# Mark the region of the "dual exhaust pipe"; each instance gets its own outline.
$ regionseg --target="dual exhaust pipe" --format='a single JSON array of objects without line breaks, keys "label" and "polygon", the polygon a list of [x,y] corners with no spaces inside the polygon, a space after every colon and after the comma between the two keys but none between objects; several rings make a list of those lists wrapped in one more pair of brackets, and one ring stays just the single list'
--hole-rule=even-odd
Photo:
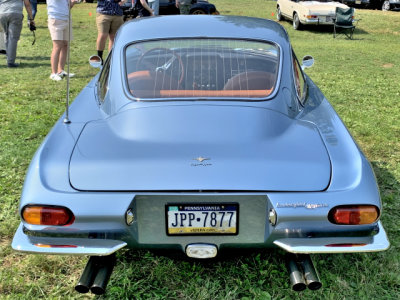
[{"label": "dual exhaust pipe", "polygon": [[86,293],[90,290],[93,294],[97,295],[101,295],[105,293],[107,285],[116,262],[115,254],[107,256],[91,256],[76,286],[75,285],[75,290],[80,293]]},{"label": "dual exhaust pipe", "polygon": [[298,292],[302,291],[308,287],[311,290],[317,290],[322,287],[322,284],[312,262],[311,257],[307,254],[297,255],[290,253],[286,253],[286,261],[287,267],[289,272],[291,285],[293,290]]},{"label": "dual exhaust pipe", "polygon": [[[115,254],[103,257],[99,256],[91,256],[81,276],[79,281],[75,287],[75,290],[80,293],[86,293],[90,291],[96,295],[101,295],[105,293],[107,285],[116,262]],[[311,290],[317,290],[322,287],[322,284],[312,262],[311,257],[307,254],[297,255],[290,253],[286,253],[286,262],[290,277],[292,289],[299,292],[305,290],[307,287]]]}]

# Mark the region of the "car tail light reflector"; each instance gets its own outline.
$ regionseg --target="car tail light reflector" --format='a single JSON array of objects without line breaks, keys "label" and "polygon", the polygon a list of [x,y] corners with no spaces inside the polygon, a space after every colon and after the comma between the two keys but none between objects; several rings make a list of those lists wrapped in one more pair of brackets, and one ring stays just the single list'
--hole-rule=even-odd
[{"label": "car tail light reflector", "polygon": [[37,205],[33,206],[27,206],[23,208],[22,212],[22,216],[25,221],[26,222],[33,225],[44,225],[63,226],[72,224],[74,222],[75,218],[73,214],[69,209],[65,207],[47,206],[42,206]]},{"label": "car tail light reflector", "polygon": [[35,244],[35,246],[42,248],[76,248],[79,246],[73,245],[57,245],[41,244]]},{"label": "car tail light reflector", "polygon": [[306,18],[309,19],[315,19],[319,17],[316,15],[307,15]]},{"label": "car tail light reflector", "polygon": [[329,221],[335,224],[344,225],[358,225],[369,224],[373,223],[378,220],[379,214],[379,210],[376,206],[370,205],[351,205],[347,206],[338,206],[333,208],[329,213],[328,217]]},{"label": "car tail light reflector", "polygon": [[329,244],[324,246],[329,247],[362,247],[367,245],[368,244],[362,243],[346,243],[348,244],[343,243],[341,244]]}]

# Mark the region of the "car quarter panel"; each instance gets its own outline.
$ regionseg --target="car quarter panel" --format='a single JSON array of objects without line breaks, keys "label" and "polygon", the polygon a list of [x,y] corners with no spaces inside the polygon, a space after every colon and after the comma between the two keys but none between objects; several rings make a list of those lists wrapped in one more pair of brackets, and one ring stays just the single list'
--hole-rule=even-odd
[{"label": "car quarter panel", "polygon": [[372,169],[364,155],[341,120],[327,100],[316,85],[312,81],[308,76],[307,81],[309,89],[307,101],[303,110],[299,116],[299,119],[311,122],[317,126],[323,139],[330,157],[332,166],[332,176],[329,190],[342,190],[351,189],[359,184],[360,180],[368,180],[376,191],[373,195],[376,195],[378,190]]}]

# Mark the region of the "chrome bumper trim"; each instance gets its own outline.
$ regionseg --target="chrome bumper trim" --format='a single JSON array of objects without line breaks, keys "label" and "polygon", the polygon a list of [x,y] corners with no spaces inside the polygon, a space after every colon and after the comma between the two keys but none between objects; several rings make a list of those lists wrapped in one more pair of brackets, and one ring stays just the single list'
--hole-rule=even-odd
[{"label": "chrome bumper trim", "polygon": [[69,238],[47,237],[38,237],[26,235],[23,231],[23,225],[21,222],[15,234],[11,245],[14,250],[23,252],[41,254],[75,255],[107,256],[126,246],[128,244],[119,240],[96,239],[82,238]]},{"label": "chrome bumper trim", "polygon": [[[320,253],[345,253],[368,252],[372,252],[383,251],[389,248],[390,244],[385,231],[380,221],[378,223],[379,233],[373,236],[359,237],[344,237],[322,238],[285,238],[274,241],[274,244],[287,251],[287,252],[303,254]],[[334,244],[352,244],[350,243],[367,244],[363,246],[342,246],[330,247],[326,245]]]}]

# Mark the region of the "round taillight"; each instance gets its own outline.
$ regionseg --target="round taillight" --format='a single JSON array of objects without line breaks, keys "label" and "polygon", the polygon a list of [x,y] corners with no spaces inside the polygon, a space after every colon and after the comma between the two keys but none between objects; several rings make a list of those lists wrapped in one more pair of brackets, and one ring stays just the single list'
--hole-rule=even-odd
[{"label": "round taillight", "polygon": [[379,210],[376,206],[370,205],[346,205],[342,206],[337,206],[330,210],[328,217],[329,221],[335,224],[344,225],[359,225],[370,224],[376,222],[379,216]]},{"label": "round taillight", "polygon": [[63,226],[72,224],[74,222],[75,218],[72,212],[68,208],[64,207],[50,206],[31,205],[29,206],[25,206],[22,211],[22,216],[25,222],[34,225],[42,225]]}]

